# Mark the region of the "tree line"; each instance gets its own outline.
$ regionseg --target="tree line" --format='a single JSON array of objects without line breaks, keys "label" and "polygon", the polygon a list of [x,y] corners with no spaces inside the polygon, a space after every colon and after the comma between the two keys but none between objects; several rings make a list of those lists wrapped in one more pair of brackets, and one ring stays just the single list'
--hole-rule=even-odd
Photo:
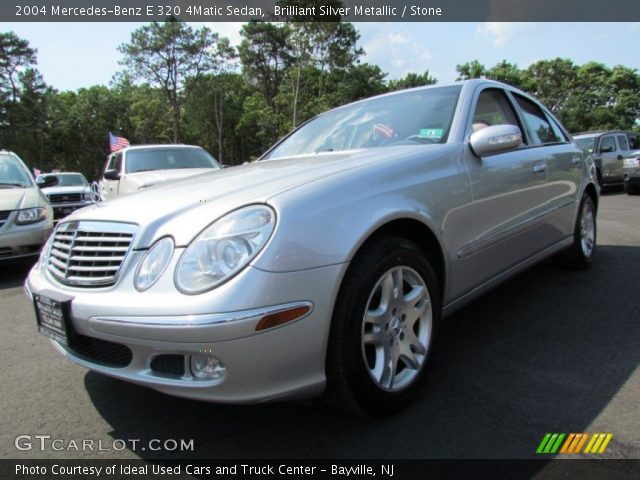
[{"label": "tree line", "polygon": [[[308,119],[328,109],[359,99],[394,90],[437,83],[427,69],[422,73],[411,73],[400,79],[389,80],[379,66],[363,62],[364,52],[359,43],[360,35],[353,24],[341,21],[285,23],[252,20],[241,27],[241,43],[237,47],[205,26],[197,30],[185,23],[170,19],[166,22],[146,24],[133,32],[129,42],[120,46],[122,70],[115,73],[109,86],[98,85],[71,91],[58,91],[47,84],[37,68],[36,50],[12,32],[0,33],[0,148],[13,150],[31,166],[47,172],[53,168],[82,172],[90,180],[95,178],[109,151],[108,131],[126,137],[133,144],[180,142],[201,145],[223,163],[234,165],[255,159],[280,137]],[[525,69],[506,61],[489,68],[475,60],[457,66],[458,79],[491,78],[516,86],[539,98],[573,132],[597,129],[637,128],[640,115],[640,76],[634,69],[623,66],[608,67],[595,61],[578,66],[568,59],[539,60]]]}]

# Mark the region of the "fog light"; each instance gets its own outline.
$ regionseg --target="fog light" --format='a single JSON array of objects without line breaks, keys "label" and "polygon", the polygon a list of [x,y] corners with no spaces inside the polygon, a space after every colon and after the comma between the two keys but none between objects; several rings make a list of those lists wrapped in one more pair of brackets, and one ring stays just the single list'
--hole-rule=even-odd
[{"label": "fog light", "polygon": [[194,377],[205,380],[214,380],[222,378],[226,370],[226,369],[218,359],[214,357],[206,355],[191,355],[190,365],[191,371]]}]

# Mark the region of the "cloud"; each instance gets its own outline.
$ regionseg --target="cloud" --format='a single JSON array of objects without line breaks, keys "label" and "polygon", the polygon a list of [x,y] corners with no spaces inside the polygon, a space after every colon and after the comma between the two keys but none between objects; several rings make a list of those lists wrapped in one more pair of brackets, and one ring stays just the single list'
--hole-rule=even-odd
[{"label": "cloud", "polygon": [[481,35],[494,36],[493,45],[499,47],[505,46],[508,42],[515,34],[523,32],[529,28],[529,24],[520,22],[487,22],[479,24],[476,28],[476,33]]},{"label": "cloud", "polygon": [[408,39],[401,33],[389,33],[387,36],[389,43],[394,45],[399,44],[404,44],[408,43]]},{"label": "cloud", "polygon": [[226,37],[229,39],[232,46],[238,46],[242,39],[240,35],[240,30],[244,22],[208,22],[204,24],[214,32],[218,33],[220,37]]}]

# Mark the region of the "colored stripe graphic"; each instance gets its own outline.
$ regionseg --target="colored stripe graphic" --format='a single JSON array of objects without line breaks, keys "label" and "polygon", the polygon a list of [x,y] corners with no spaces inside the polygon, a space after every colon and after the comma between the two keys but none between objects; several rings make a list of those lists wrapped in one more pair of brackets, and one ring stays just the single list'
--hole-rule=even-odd
[{"label": "colored stripe graphic", "polygon": [[539,454],[578,454],[582,452],[586,454],[603,454],[614,435],[610,433],[572,433],[568,434],[562,433],[546,433],[543,438],[536,451]]},{"label": "colored stripe graphic", "polygon": [[565,433],[547,433],[538,447],[537,453],[550,454],[555,454],[560,446],[565,436]]}]

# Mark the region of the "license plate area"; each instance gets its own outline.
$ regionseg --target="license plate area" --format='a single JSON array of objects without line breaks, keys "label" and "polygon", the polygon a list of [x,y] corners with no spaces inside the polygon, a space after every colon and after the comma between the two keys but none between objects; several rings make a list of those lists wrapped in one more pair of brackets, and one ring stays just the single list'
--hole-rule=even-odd
[{"label": "license plate area", "polygon": [[46,291],[33,295],[33,299],[37,322],[39,332],[45,336],[62,344],[68,346],[73,342],[75,336],[70,317],[71,303],[74,298],[57,292],[44,290]]}]

